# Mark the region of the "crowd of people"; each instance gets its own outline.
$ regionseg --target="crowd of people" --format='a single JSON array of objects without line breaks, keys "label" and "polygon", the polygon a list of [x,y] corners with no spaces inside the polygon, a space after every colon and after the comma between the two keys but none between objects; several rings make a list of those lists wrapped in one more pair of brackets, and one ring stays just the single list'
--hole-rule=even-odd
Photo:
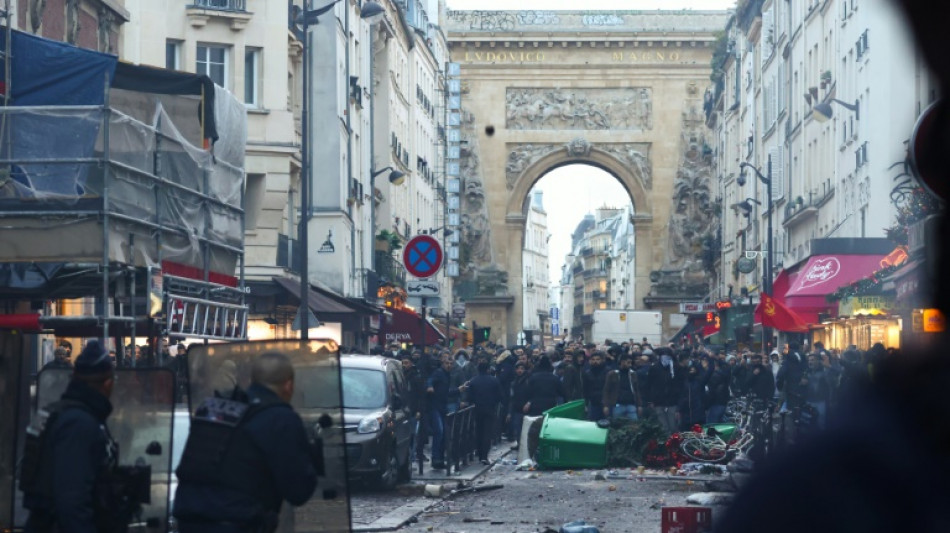
[{"label": "crowd of people", "polygon": [[409,405],[420,426],[414,452],[420,455],[431,436],[432,468],[445,468],[444,440],[447,415],[469,405],[474,405],[479,460],[486,462],[492,440],[498,436],[517,443],[525,415],[536,416],[561,403],[583,399],[589,421],[623,417],[634,421],[653,416],[667,433],[685,430],[697,424],[722,422],[731,398],[759,399],[779,412],[810,405],[817,426],[822,427],[830,416],[843,406],[851,391],[870,381],[874,367],[896,352],[878,343],[866,352],[853,347],[843,351],[828,349],[816,342],[809,351],[792,341],[766,355],[752,350],[728,350],[686,342],[655,347],[644,339],[640,342],[607,340],[603,345],[563,342],[544,349],[534,345],[505,347],[488,344],[461,350],[431,349],[405,349],[396,344],[372,350],[376,354],[401,359],[409,387]]}]

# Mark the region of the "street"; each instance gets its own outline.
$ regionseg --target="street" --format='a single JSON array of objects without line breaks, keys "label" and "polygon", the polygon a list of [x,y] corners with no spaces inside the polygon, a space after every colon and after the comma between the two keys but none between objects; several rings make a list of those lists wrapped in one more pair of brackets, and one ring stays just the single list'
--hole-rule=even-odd
[{"label": "street", "polygon": [[[655,533],[660,531],[661,506],[686,506],[687,495],[705,490],[703,482],[686,478],[672,479],[657,472],[640,477],[629,469],[616,471],[594,470],[522,471],[509,462],[515,454],[502,455],[505,451],[496,446],[495,463],[465,485],[476,490],[451,494],[441,499],[424,497],[418,480],[389,493],[359,489],[351,496],[353,532],[381,531],[467,533],[492,532],[530,533],[556,531],[569,522],[582,520],[600,529],[601,533]],[[398,516],[405,524],[381,520],[385,515]]]}]

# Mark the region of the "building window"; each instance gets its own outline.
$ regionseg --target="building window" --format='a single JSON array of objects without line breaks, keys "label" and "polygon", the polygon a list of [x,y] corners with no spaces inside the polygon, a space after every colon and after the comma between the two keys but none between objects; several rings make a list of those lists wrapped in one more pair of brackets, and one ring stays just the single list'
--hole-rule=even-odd
[{"label": "building window", "polygon": [[171,70],[181,70],[181,42],[174,40],[166,40],[166,63],[165,68]]},{"label": "building window", "polygon": [[227,88],[228,68],[227,70],[228,48],[224,46],[205,44],[199,44],[197,48],[196,69],[196,73],[207,75],[215,83],[222,87]]},{"label": "building window", "polygon": [[261,50],[256,48],[245,48],[244,73],[244,102],[247,107],[252,108],[257,108],[261,107],[260,96],[260,77]]}]

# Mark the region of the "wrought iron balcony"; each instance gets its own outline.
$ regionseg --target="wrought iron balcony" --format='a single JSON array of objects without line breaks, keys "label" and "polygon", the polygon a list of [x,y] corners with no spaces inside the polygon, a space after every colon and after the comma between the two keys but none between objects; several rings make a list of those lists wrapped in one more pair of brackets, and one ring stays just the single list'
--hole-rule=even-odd
[{"label": "wrought iron balcony", "polygon": [[246,11],[246,0],[193,0],[191,7],[204,9],[208,9],[226,11]]},{"label": "wrought iron balcony", "polygon": [[402,264],[385,251],[376,251],[376,270],[381,282],[388,282],[401,287],[406,287],[406,272]]}]

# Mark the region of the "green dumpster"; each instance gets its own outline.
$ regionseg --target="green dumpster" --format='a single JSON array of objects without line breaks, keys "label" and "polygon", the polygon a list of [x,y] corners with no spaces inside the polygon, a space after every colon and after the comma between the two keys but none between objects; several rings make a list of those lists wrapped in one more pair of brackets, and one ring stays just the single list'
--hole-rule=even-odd
[{"label": "green dumpster", "polygon": [[565,403],[552,408],[544,412],[543,415],[550,418],[563,418],[579,420],[586,420],[586,406],[584,400],[576,400],[574,401]]},{"label": "green dumpster", "polygon": [[574,418],[577,411],[575,404],[580,403],[581,413],[583,413],[583,400],[563,405],[546,412],[540,435],[536,459],[540,466],[546,468],[600,468],[606,466],[606,451],[607,429],[598,427],[596,423]]}]

